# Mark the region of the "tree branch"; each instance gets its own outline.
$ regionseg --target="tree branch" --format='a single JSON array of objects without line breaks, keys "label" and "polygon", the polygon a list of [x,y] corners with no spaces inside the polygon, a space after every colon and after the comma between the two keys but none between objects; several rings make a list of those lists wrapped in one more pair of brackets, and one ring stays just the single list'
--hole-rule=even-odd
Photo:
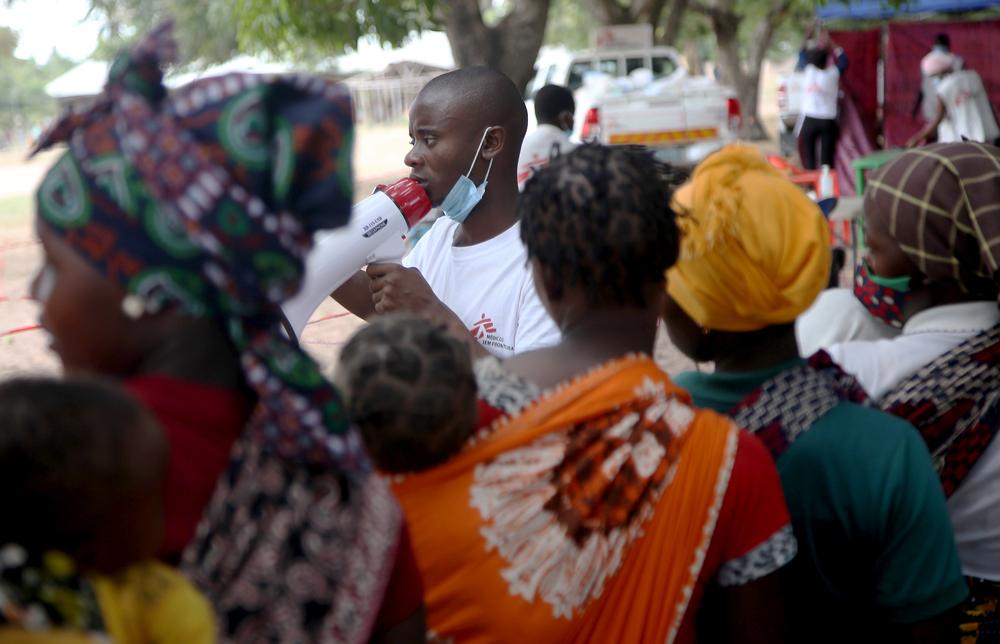
[{"label": "tree branch", "polygon": [[791,10],[794,0],[783,0],[771,7],[763,21],[759,23],[753,34],[751,41],[749,55],[751,69],[759,69],[763,62],[777,28]]},{"label": "tree branch", "polygon": [[673,45],[676,40],[683,22],[683,17],[690,4],[689,0],[673,0],[667,16],[662,39],[663,44]]},{"label": "tree branch", "polygon": [[599,22],[606,25],[625,24],[631,22],[631,16],[628,9],[622,6],[615,0],[589,0],[589,4],[591,8],[591,12],[597,17]]}]

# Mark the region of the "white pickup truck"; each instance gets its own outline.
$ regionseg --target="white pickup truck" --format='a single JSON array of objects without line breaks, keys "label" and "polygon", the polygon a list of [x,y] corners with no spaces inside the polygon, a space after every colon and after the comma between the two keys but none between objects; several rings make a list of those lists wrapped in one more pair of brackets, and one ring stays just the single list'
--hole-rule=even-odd
[{"label": "white pickup truck", "polygon": [[[741,109],[734,90],[704,76],[692,77],[687,74],[676,51],[666,47],[649,47],[637,49],[598,50],[576,53],[561,51],[549,52],[539,59],[536,76],[527,89],[530,96],[547,83],[563,85],[573,90],[577,102],[574,139],[614,145],[644,145],[654,150],[658,158],[680,164],[694,164],[723,145],[736,140],[741,120]],[[529,104],[532,120],[533,110]]]}]

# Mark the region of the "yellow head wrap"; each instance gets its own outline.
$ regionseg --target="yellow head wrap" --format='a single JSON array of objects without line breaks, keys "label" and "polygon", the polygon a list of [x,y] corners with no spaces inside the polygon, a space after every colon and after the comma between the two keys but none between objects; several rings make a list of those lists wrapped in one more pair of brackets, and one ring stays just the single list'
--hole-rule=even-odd
[{"label": "yellow head wrap", "polygon": [[675,193],[674,204],[682,234],[680,261],[667,272],[669,294],[695,322],[707,329],[741,332],[794,321],[814,300],[827,283],[831,264],[828,226],[817,206],[796,186],[766,162],[756,148],[732,144],[705,160],[696,170],[691,179]]}]

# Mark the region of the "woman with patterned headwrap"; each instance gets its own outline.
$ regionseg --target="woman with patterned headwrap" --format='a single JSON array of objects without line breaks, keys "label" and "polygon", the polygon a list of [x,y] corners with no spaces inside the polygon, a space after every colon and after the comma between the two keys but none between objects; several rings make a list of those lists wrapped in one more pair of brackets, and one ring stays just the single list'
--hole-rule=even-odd
[{"label": "woman with patterned headwrap", "polygon": [[826,285],[830,263],[828,229],[822,214],[803,192],[772,168],[753,147],[731,146],[706,159],[674,197],[683,231],[681,258],[669,272],[664,317],[673,342],[693,360],[715,362],[715,373],[689,372],[674,379],[691,393],[695,404],[729,414],[737,423],[760,437],[776,459],[801,552],[792,566],[793,578],[787,597],[794,641],[844,642],[863,634],[892,641],[910,641],[948,631],[946,613],[966,596],[944,501],[926,449],[910,425],[870,407],[864,391],[821,352],[806,362],[799,358],[793,323]]},{"label": "woman with patterned headwrap", "polygon": [[[866,189],[864,207],[869,275],[859,293],[872,315],[901,324],[902,334],[891,340],[846,343],[830,347],[830,355],[846,370],[856,376],[882,408],[913,423],[927,442],[946,495],[964,573],[973,579],[965,636],[988,630],[995,634],[1000,630],[1000,613],[996,612],[1000,594],[1000,441],[993,440],[1000,424],[1000,148],[971,142],[934,145],[908,152],[878,171]],[[983,619],[992,623],[988,629],[979,624]]]},{"label": "woman with patterned headwrap", "polygon": [[117,377],[158,416],[166,432],[171,451],[167,477],[164,558],[175,559],[184,551],[183,568],[213,602],[224,640],[362,642],[402,621],[422,637],[419,579],[412,566],[400,512],[384,483],[375,477],[338,396],[311,359],[282,336],[279,304],[297,290],[314,231],[344,224],[351,208],[352,111],[347,89],[317,77],[236,74],[200,81],[167,95],[159,65],[173,61],[175,47],[167,24],[113,63],[104,92],[88,110],[64,117],[39,143],[40,150],[65,141],[69,148],[44,178],[37,195],[37,226],[46,261],[32,288],[43,307],[41,319],[67,372],[97,372]]}]

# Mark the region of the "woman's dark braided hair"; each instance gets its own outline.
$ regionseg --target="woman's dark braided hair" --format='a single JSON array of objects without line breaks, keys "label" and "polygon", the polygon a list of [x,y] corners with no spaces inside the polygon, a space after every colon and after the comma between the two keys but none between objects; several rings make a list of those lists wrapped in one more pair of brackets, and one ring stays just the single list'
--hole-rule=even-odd
[{"label": "woman's dark braided hair", "polygon": [[345,395],[351,416],[375,465],[382,471],[396,473],[421,471],[442,463],[459,451],[475,429],[477,420],[477,389],[468,346],[428,321],[407,315],[380,316],[357,332],[346,344],[341,354],[335,379]]},{"label": "woman's dark braided hair", "polygon": [[685,174],[654,159],[650,152],[640,147],[586,144],[557,159],[534,175],[527,183],[518,203],[522,237],[529,259],[537,259],[553,278],[568,287],[583,286],[592,306],[615,305],[646,306],[648,286],[663,282],[665,270],[676,262],[679,252],[679,233],[670,204],[673,188],[687,179]]}]

